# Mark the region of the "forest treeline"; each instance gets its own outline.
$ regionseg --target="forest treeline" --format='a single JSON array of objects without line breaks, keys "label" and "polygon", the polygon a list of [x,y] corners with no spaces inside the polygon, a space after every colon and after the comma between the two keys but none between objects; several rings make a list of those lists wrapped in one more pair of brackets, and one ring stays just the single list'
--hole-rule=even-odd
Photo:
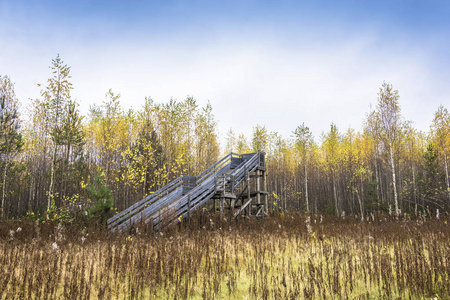
[{"label": "forest treeline", "polygon": [[19,109],[20,103],[15,94],[13,80],[6,76],[0,76],[0,104],[1,210],[3,217],[18,217],[30,212],[44,212],[51,209],[76,205],[85,205],[93,200],[92,186],[100,184],[110,190],[115,206],[119,211],[136,202],[181,175],[197,175],[227,152],[244,153],[262,151],[266,153],[269,200],[271,211],[294,210],[314,213],[366,215],[371,212],[414,213],[420,211],[449,211],[450,195],[448,168],[448,152],[450,148],[450,115],[444,106],[437,107],[428,133],[415,130],[412,122],[403,120],[399,103],[399,92],[390,84],[384,82],[380,88],[376,108],[365,115],[362,132],[349,129],[342,133],[334,124],[316,140],[307,126],[299,120],[291,136],[286,138],[259,125],[255,126],[251,137],[236,133],[231,129],[226,133],[225,144],[220,147],[217,125],[211,104],[200,107],[194,98],[188,96],[185,100],[160,103],[146,97],[140,110],[124,109],[120,102],[120,94],[108,90],[101,105],[91,106],[87,116],[81,116],[77,100],[71,97],[72,86],[69,68],[58,55],[50,65],[51,75],[35,99],[31,99],[26,114]]}]

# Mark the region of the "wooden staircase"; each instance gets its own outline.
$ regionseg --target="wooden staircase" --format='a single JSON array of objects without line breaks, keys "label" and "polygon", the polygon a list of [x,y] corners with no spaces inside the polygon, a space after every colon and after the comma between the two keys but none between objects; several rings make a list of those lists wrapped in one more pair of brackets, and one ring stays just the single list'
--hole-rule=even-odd
[{"label": "wooden staircase", "polygon": [[[216,210],[216,201],[219,200],[219,211],[223,215],[225,210],[229,210],[233,217],[237,217],[242,214],[247,215],[263,216],[266,212],[267,200],[265,189],[265,156],[263,152],[239,155],[234,153],[230,153],[197,176],[181,176],[160,189],[111,218],[107,222],[108,228],[123,232],[127,231],[135,224],[151,224],[155,230],[164,226],[177,223],[189,216],[195,210],[212,202],[212,206]],[[263,187],[261,187],[261,177],[263,181]],[[256,181],[251,185],[251,180]],[[252,185],[254,190],[250,192]]]}]

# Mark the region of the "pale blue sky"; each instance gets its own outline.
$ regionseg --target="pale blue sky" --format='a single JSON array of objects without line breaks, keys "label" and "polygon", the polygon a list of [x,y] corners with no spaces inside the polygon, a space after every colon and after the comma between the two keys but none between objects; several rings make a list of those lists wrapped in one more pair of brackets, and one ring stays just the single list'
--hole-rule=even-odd
[{"label": "pale blue sky", "polygon": [[350,127],[360,130],[364,116],[376,102],[378,89],[384,80],[393,84],[400,94],[400,101],[405,118],[414,121],[418,129],[427,131],[434,112],[440,103],[450,108],[449,84],[450,6],[446,1],[162,1],[0,1],[0,75],[9,75],[16,84],[17,94],[26,107],[27,99],[39,97],[38,83],[44,83],[50,75],[48,67],[58,53],[66,63],[72,67],[73,95],[80,102],[83,113],[87,112],[89,105],[101,103],[108,88],[122,94],[122,106],[139,108],[147,95],[159,102],[167,101],[172,97],[181,101],[188,95],[194,96],[201,106],[211,101],[222,135],[230,128],[249,135],[253,126],[260,124],[287,137],[303,121],[317,138],[334,121],[342,132]]}]

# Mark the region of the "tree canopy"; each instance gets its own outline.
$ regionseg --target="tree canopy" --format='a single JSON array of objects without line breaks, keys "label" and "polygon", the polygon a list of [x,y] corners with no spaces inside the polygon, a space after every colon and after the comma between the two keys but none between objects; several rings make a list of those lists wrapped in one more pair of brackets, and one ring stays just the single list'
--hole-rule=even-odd
[{"label": "tree canopy", "polygon": [[109,89],[100,105],[91,107],[87,117],[80,114],[77,99],[72,99],[71,69],[58,55],[50,64],[51,73],[39,96],[31,101],[27,115],[21,120],[19,104],[12,81],[8,76],[0,77],[0,155],[2,171],[2,214],[8,216],[20,216],[29,211],[43,211],[66,205],[76,199],[81,206],[96,199],[92,186],[101,186],[108,194],[99,211],[112,205],[112,198],[117,211],[125,208],[160,188],[178,176],[199,174],[226,152],[246,153],[260,151],[265,151],[268,174],[268,192],[272,210],[296,210],[311,213],[326,213],[338,215],[355,214],[363,218],[374,212],[414,213],[435,209],[448,210],[450,205],[450,187],[448,169],[448,155],[450,147],[450,115],[444,105],[437,108],[429,132],[421,132],[414,128],[414,123],[402,119],[399,93],[390,83],[382,83],[375,108],[364,117],[362,132],[350,128],[343,132],[334,124],[316,140],[308,125],[299,120],[290,137],[286,138],[262,125],[256,125],[250,137],[238,132],[239,128],[231,128],[225,135],[221,153],[220,138],[212,104],[208,103],[202,107],[192,96],[182,100],[171,99],[165,102],[157,102],[148,96],[139,109],[123,109],[120,94]]}]

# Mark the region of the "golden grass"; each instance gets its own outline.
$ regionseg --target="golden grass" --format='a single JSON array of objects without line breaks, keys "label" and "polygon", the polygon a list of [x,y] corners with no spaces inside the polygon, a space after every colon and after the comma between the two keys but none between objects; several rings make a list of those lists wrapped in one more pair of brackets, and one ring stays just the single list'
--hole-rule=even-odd
[{"label": "golden grass", "polygon": [[158,234],[141,228],[134,234],[113,234],[104,230],[80,230],[74,227],[60,227],[49,225],[0,223],[0,299],[184,299],[396,299],[450,298],[450,226],[446,220],[394,220],[375,218],[362,223],[352,218],[340,219],[292,214],[257,220],[222,221],[203,217],[191,222],[189,228],[184,224]]}]

